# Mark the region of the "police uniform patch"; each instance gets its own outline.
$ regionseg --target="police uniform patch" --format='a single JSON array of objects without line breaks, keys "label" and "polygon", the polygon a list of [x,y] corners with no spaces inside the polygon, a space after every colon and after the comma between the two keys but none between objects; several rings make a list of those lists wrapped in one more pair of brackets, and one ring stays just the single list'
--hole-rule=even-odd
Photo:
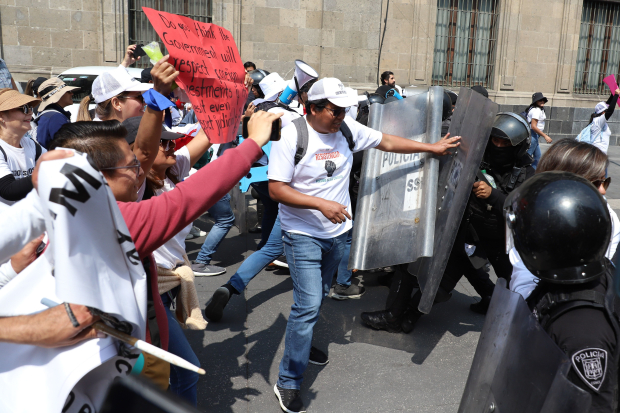
[{"label": "police uniform patch", "polygon": [[574,353],[571,357],[572,364],[580,377],[587,385],[595,391],[598,392],[605,378],[608,356],[607,351],[596,348],[587,348]]}]

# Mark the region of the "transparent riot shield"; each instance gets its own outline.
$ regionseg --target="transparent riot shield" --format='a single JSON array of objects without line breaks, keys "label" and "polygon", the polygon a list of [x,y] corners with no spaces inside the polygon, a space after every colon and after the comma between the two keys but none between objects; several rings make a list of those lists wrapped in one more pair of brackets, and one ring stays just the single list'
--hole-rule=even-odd
[{"label": "transparent riot shield", "polygon": [[[374,148],[365,153],[362,169],[349,264],[349,268],[364,270],[412,262],[420,257],[432,255],[439,163],[435,157],[422,154],[401,154],[387,153]],[[370,107],[368,126],[381,132],[432,144],[440,139],[443,105],[443,87],[431,87],[427,91],[408,98],[382,105],[376,104]]]},{"label": "transparent riot shield", "polygon": [[[461,136],[461,145],[450,154],[439,158],[439,176],[436,191],[436,220],[434,224],[434,244],[432,258],[426,255],[409,265],[408,271],[417,276],[422,294],[418,310],[424,313],[429,313],[432,306],[459,228],[489,137],[494,119],[498,111],[498,105],[476,92],[468,88],[461,88],[455,110],[452,116],[449,132],[451,136]],[[410,239],[415,243],[420,240]],[[465,248],[461,244],[458,248]]]},{"label": "transparent riot shield", "polygon": [[505,280],[499,279],[494,292],[474,357],[459,409],[458,413],[573,413],[590,411],[591,397],[587,392],[570,382],[567,377],[571,364],[568,358],[539,325],[521,296],[507,289]]}]

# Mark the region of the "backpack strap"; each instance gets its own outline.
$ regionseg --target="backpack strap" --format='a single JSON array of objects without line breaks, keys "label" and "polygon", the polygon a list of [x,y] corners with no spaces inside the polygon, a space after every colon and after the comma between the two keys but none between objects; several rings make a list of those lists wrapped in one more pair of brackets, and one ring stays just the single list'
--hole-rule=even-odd
[{"label": "backpack strap", "polygon": [[8,159],[5,151],[2,147],[1,145],[0,147],[0,152],[2,152],[4,159],[5,162],[8,162]]},{"label": "backpack strap", "polygon": [[292,123],[295,127],[297,132],[297,143],[294,161],[294,165],[297,165],[305,155],[307,150],[308,142],[308,131],[305,117],[300,117],[292,121]]},{"label": "backpack strap", "polygon": [[[42,153],[42,148],[40,144],[36,141],[34,139],[30,138],[34,143],[35,145],[35,163],[37,162]],[[5,160],[6,158],[6,153],[5,155]],[[4,151],[3,152],[4,154]]]},{"label": "backpack strap", "polygon": [[350,129],[344,120],[343,120],[342,124],[341,122],[340,130],[343,134],[345,138],[346,139],[350,150],[352,151],[355,146],[355,142],[354,142],[352,133]]},{"label": "backpack strap", "polygon": [[559,317],[569,311],[579,307],[591,307],[605,310],[605,303],[606,299],[605,294],[590,290],[585,290],[568,293],[548,293],[543,296],[535,307],[534,313],[537,317],[541,325],[545,331]]}]

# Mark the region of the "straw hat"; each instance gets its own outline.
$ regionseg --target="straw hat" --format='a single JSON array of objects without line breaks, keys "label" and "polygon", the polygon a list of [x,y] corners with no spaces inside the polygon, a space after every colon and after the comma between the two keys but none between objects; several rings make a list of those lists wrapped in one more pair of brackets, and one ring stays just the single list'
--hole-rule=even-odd
[{"label": "straw hat", "polygon": [[43,111],[45,108],[51,104],[56,103],[61,99],[63,95],[70,91],[81,88],[66,85],[63,81],[56,77],[52,77],[41,84],[38,90],[38,93],[41,98],[42,102],[39,107],[39,111]]},{"label": "straw hat", "polygon": [[6,111],[20,107],[27,104],[33,107],[37,105],[41,100],[31,96],[19,93],[18,91],[11,89],[0,89],[0,111]]}]

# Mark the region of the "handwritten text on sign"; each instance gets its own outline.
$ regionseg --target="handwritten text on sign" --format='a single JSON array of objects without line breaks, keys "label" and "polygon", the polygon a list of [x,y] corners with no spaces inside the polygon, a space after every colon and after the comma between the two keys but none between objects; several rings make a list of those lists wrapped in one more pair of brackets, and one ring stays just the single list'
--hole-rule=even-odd
[{"label": "handwritten text on sign", "polygon": [[145,14],[162,40],[170,55],[169,61],[180,73],[176,80],[177,84],[187,93],[199,121],[212,143],[224,143],[232,141],[237,134],[239,123],[247,96],[247,91],[243,85],[245,73],[238,50],[229,31],[216,25],[196,21],[187,17],[180,16],[143,7]]}]

